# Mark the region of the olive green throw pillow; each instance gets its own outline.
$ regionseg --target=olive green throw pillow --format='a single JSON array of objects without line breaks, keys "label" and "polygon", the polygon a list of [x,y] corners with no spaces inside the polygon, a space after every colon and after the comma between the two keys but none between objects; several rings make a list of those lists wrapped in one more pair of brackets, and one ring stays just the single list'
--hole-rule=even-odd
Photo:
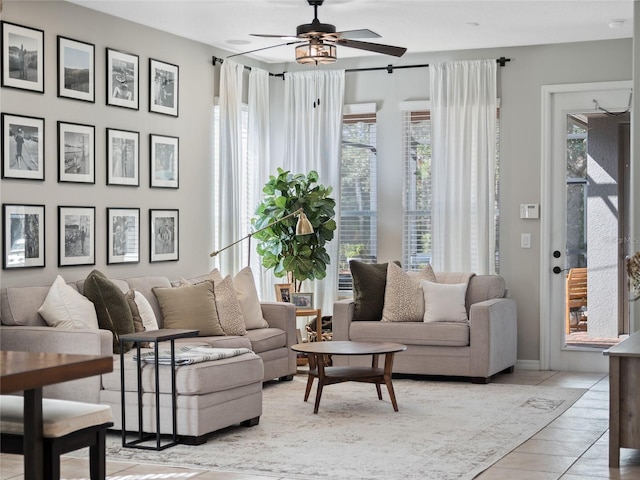
[{"label": "olive green throw pillow", "polygon": [[[353,320],[370,321],[377,321],[381,320],[383,311],[387,272],[388,263],[378,264],[369,264],[354,260],[349,262],[353,283],[353,296],[355,303],[355,307]],[[400,262],[396,261],[395,263],[400,267]]]},{"label": "olive green throw pillow", "polygon": [[[98,319],[99,328],[110,330],[113,334],[113,353],[120,353],[120,335],[127,334],[135,332],[132,314],[124,293],[111,281],[101,272],[97,270],[93,270],[87,277],[84,286],[84,295],[93,302]],[[132,342],[126,342],[123,347],[124,352],[129,351],[132,346]]]},{"label": "olive green throw pillow", "polygon": [[152,288],[162,310],[164,328],[187,329],[199,330],[199,336],[221,336],[225,335],[218,318],[215,300],[213,283],[209,280],[195,285],[185,284],[184,286],[167,288],[156,287]]}]

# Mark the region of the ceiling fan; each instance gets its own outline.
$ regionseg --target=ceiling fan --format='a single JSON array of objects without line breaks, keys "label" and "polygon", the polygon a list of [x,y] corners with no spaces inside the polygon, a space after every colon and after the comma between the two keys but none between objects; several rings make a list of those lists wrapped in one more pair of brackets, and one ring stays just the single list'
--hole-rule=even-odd
[{"label": "ceiling fan", "polygon": [[337,45],[389,55],[400,57],[406,52],[406,48],[356,40],[358,38],[380,38],[378,34],[368,29],[352,30],[337,32],[334,25],[319,22],[317,13],[318,7],[323,4],[325,0],[307,0],[308,4],[314,8],[314,18],[311,23],[299,25],[295,35],[251,34],[252,36],[290,40],[290,42],[241,53],[232,56],[240,55],[285,45],[301,44],[296,47],[296,62],[306,64],[317,64],[331,63],[337,61],[336,49]]}]

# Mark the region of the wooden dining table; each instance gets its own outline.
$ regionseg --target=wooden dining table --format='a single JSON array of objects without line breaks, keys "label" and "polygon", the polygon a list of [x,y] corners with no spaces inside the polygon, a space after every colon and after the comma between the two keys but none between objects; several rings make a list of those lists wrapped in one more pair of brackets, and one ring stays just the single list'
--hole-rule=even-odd
[{"label": "wooden dining table", "polygon": [[109,356],[85,355],[38,352],[10,351],[0,351],[0,394],[7,394],[20,391],[24,391],[24,425],[23,429],[24,441],[24,479],[29,480],[41,480],[45,478],[43,455],[43,421],[42,402],[44,386],[79,379],[113,371],[113,358]]}]

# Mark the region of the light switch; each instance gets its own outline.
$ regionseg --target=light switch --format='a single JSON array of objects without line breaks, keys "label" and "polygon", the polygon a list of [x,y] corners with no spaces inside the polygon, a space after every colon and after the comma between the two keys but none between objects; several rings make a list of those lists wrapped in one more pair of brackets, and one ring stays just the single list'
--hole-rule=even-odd
[{"label": "light switch", "polygon": [[521,233],[521,248],[531,248],[531,234],[529,233]]}]

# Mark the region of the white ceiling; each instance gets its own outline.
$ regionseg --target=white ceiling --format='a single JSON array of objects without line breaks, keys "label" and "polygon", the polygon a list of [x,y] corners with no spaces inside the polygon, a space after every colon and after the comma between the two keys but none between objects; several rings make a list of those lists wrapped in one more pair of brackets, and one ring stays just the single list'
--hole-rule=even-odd
[{"label": "white ceiling", "polygon": [[[412,53],[572,42],[633,37],[633,0],[458,0],[436,1],[410,0],[326,0],[317,11],[320,22],[334,24],[338,31],[367,28],[382,36],[374,42],[405,47]],[[295,35],[297,25],[312,22],[314,9],[304,0],[67,0],[80,5],[233,52],[242,52],[284,43],[288,40],[251,37],[249,33]],[[250,54],[253,58],[269,63],[294,61],[294,46],[281,46]],[[378,55],[388,59],[395,58],[339,46],[338,58]],[[609,25],[612,21],[623,22],[614,29]]]}]

